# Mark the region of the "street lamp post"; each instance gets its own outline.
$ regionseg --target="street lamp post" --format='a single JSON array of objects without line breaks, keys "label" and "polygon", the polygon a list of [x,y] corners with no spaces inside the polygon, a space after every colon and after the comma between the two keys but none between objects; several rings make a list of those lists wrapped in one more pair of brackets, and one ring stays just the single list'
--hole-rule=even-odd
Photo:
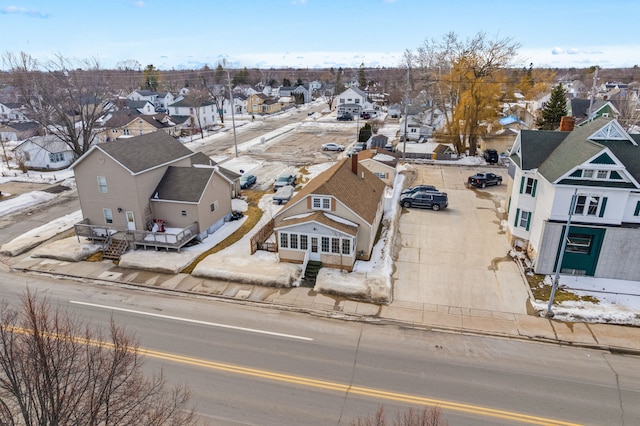
[{"label": "street lamp post", "polygon": [[559,281],[559,276],[567,243],[568,241],[571,223],[571,219],[575,208],[577,197],[577,188],[576,188],[573,195],[571,200],[568,218],[566,227],[563,234],[563,239],[561,249],[559,256],[550,296],[547,308],[545,315],[546,318],[553,318],[554,314],[552,310],[552,306]]}]

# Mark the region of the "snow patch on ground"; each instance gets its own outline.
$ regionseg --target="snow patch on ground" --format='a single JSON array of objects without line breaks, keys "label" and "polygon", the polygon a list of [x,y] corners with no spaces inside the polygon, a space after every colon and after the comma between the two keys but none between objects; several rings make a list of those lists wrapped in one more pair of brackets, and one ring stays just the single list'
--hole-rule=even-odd
[{"label": "snow patch on ground", "polygon": [[85,260],[90,256],[102,250],[102,245],[93,243],[89,240],[83,237],[79,238],[75,236],[58,240],[37,248],[31,255],[33,258],[49,258],[63,261],[74,262]]}]

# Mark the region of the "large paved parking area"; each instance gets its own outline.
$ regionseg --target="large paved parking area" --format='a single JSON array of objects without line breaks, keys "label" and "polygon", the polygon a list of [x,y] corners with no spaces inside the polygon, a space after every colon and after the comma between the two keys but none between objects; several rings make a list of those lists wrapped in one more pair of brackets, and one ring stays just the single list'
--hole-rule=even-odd
[{"label": "large paved parking area", "polygon": [[449,208],[435,212],[427,209],[403,208],[399,221],[399,233],[400,243],[394,276],[394,304],[420,304],[436,312],[475,314],[481,316],[499,312],[526,314],[527,289],[517,266],[508,255],[510,247],[500,221],[504,220],[504,208],[508,176],[506,168],[490,168],[486,170],[503,176],[505,184],[484,189],[470,189],[465,186],[466,179],[478,169],[462,166],[436,165],[416,165],[417,177],[410,185],[431,184],[448,194]]}]

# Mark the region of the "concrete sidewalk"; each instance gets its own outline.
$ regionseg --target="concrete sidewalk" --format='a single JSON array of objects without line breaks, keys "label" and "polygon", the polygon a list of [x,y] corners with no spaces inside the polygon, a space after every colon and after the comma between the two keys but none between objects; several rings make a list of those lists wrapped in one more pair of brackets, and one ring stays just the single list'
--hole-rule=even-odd
[{"label": "concrete sidewalk", "polygon": [[606,350],[613,352],[640,355],[640,328],[605,324],[567,323],[525,314],[456,307],[417,302],[395,301],[387,306],[349,300],[342,297],[323,295],[305,287],[287,288],[275,288],[217,281],[184,274],[167,274],[122,268],[109,261],[97,262],[68,262],[43,258],[14,258],[10,265],[13,270],[43,273],[76,279],[106,282],[194,294],[213,296],[230,301],[268,305],[275,308],[312,313],[329,317],[351,319],[375,323],[386,323],[465,334],[474,334],[535,341]]}]

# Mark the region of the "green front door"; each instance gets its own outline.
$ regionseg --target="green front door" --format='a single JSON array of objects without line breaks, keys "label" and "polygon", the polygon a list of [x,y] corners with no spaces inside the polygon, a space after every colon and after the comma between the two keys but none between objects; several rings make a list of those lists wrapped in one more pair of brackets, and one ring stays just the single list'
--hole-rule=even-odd
[{"label": "green front door", "polygon": [[[594,276],[605,232],[606,229],[581,227],[571,226],[560,273]],[[562,246],[562,239],[558,247],[558,255],[556,258],[555,266],[557,266],[560,250]],[[567,228],[564,226],[563,231]]]}]

